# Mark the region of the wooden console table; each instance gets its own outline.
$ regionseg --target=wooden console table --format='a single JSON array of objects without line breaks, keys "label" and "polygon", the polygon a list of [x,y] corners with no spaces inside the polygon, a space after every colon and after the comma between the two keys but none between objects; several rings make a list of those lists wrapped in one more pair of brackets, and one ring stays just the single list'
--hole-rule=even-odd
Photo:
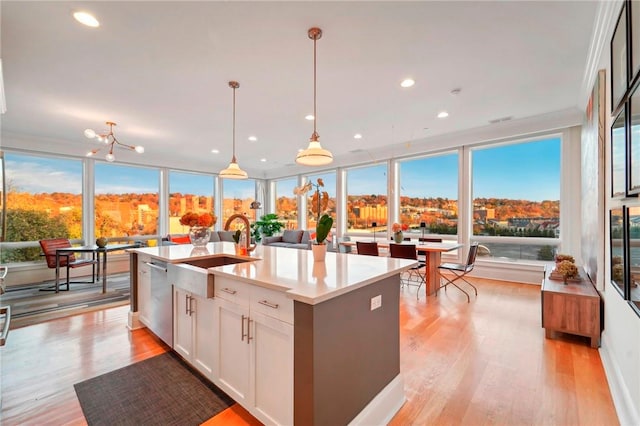
[{"label": "wooden console table", "polygon": [[561,280],[553,280],[549,278],[554,265],[549,265],[545,271],[545,276],[542,282],[542,324],[547,338],[552,338],[556,332],[560,332],[589,337],[591,341],[591,347],[600,347],[602,308],[601,297],[587,276],[582,276],[582,281],[565,283]]}]

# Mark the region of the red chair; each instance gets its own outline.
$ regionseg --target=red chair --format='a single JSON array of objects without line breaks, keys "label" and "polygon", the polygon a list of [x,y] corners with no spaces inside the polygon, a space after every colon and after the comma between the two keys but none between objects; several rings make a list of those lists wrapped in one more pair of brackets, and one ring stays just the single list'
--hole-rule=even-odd
[{"label": "red chair", "polygon": [[357,241],[356,244],[357,250],[357,254],[362,255],[379,256],[378,246],[376,242],[367,242]]},{"label": "red chair", "polygon": [[[92,259],[76,259],[74,253],[63,253],[59,254],[59,268],[66,267],[66,290],[62,290],[67,292],[70,288],[70,275],[69,277],[70,268],[75,268],[92,265],[92,280],[84,282],[73,282],[76,283],[95,283],[99,278],[99,259],[97,259],[94,251]],[[64,238],[55,238],[53,239],[45,239],[39,241],[49,268],[56,269],[56,250],[63,248],[71,248],[72,246],[69,240]],[[60,286],[58,282],[55,288],[56,293],[60,291]],[[42,289],[46,291],[51,289]]]}]

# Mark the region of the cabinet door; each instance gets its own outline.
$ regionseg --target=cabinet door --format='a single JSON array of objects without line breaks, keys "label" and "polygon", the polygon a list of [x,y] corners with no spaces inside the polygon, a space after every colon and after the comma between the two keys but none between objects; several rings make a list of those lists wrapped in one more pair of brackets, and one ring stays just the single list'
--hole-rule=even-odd
[{"label": "cabinet door", "polygon": [[150,268],[145,262],[149,258],[139,258],[138,263],[138,305],[139,319],[145,326],[149,326],[150,302],[151,295],[150,284]]},{"label": "cabinet door", "polygon": [[174,350],[187,360],[192,361],[192,318],[190,314],[190,309],[192,305],[190,293],[179,288],[174,288],[174,320],[173,324],[174,334]]},{"label": "cabinet door", "polygon": [[293,425],[293,326],[277,319],[252,311],[251,316],[251,344],[250,367],[253,412],[258,419],[267,424]]},{"label": "cabinet door", "polygon": [[216,363],[217,348],[216,323],[216,306],[213,299],[199,297],[195,297],[192,301],[192,315],[194,331],[193,334],[193,343],[192,364],[202,373],[211,380],[217,375],[217,370],[214,374],[214,370]]},{"label": "cabinet door", "polygon": [[249,381],[249,353],[248,334],[249,310],[248,306],[239,305],[222,299],[216,298],[217,333],[219,337],[218,358],[218,379],[216,384],[237,402],[246,407],[248,399]]}]

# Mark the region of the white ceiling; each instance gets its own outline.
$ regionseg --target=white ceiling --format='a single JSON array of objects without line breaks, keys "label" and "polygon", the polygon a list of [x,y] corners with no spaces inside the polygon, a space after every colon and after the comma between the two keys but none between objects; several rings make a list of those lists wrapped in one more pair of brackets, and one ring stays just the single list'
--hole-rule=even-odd
[{"label": "white ceiling", "polygon": [[[313,43],[307,36],[308,27],[319,26],[324,34],[317,44],[318,131],[322,145],[332,151],[336,160],[346,160],[357,149],[371,150],[489,125],[489,121],[510,116],[515,120],[579,107],[580,92],[597,6],[594,1],[396,2],[21,2],[3,0],[1,4],[1,54],[7,109],[1,120],[4,145],[18,144],[14,141],[44,141],[49,151],[83,155],[97,143],[83,137],[84,128],[103,129],[105,120],[116,121],[115,135],[122,143],[145,146],[144,163],[164,164],[173,161],[216,172],[227,166],[232,152],[232,92],[227,81],[238,80],[236,139],[238,162],[253,178],[281,174],[294,160],[298,149],[306,147],[314,125],[303,117],[313,111]],[[71,16],[77,10],[91,11],[102,24],[97,30],[80,25]],[[140,158],[133,152],[116,151],[117,161],[136,162]],[[398,83],[407,76],[416,79],[415,87],[403,90]],[[442,109],[451,113],[447,119],[435,118]],[[359,142],[352,137],[357,132],[364,136]],[[450,91],[460,87],[461,93],[455,97]],[[258,142],[248,142],[249,135],[257,136]]]}]

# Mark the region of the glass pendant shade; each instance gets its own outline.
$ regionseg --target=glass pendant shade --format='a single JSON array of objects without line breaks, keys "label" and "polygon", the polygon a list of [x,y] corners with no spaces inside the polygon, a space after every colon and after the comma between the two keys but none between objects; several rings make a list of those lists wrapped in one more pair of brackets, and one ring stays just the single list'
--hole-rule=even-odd
[{"label": "glass pendant shade", "polygon": [[237,163],[235,157],[234,157],[227,168],[219,172],[219,176],[222,178],[231,179],[247,179],[248,177],[247,173],[240,168]]},{"label": "glass pendant shade", "polygon": [[320,166],[329,164],[333,161],[333,157],[330,151],[323,149],[319,141],[312,139],[309,143],[308,148],[298,153],[296,157],[296,163],[303,165],[314,166]]}]

